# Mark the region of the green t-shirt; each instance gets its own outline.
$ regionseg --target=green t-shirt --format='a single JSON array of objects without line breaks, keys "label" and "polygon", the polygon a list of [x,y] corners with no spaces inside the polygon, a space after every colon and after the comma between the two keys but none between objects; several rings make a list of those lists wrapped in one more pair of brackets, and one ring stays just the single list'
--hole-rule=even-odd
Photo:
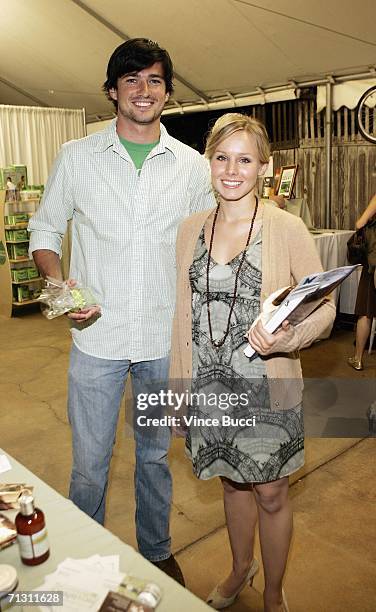
[{"label": "green t-shirt", "polygon": [[143,164],[147,156],[150,152],[159,142],[159,140],[155,142],[151,143],[143,144],[135,143],[127,140],[119,135],[119,139],[122,144],[125,148],[130,156],[137,170],[141,170]]}]

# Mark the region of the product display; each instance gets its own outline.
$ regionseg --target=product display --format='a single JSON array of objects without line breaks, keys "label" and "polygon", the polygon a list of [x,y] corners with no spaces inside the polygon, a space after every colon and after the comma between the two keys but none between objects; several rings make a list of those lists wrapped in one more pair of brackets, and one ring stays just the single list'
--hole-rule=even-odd
[{"label": "product display", "polygon": [[[27,172],[25,166],[14,166],[14,174],[10,173],[9,168],[1,170],[0,174],[9,179],[4,189],[0,193],[0,249],[6,251],[0,259],[0,292],[4,299],[0,307],[0,313],[10,317],[13,308],[22,306],[36,301],[40,293],[42,281],[38,271],[29,255],[29,234],[27,230],[29,220],[38,207],[43,190],[42,186],[32,186],[26,189],[26,183],[23,185],[23,177],[27,177]],[[11,183],[14,188],[9,188]]]},{"label": "product display", "polygon": [[19,190],[27,188],[27,169],[25,165],[12,165],[5,168],[0,169],[0,189],[7,189],[10,183],[15,186],[13,187]]}]

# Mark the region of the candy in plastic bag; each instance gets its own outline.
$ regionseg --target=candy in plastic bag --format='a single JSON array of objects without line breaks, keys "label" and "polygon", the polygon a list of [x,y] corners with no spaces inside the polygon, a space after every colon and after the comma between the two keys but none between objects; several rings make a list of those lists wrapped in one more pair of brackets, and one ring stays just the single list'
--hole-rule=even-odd
[{"label": "candy in plastic bag", "polygon": [[79,286],[78,284],[73,287],[69,287],[67,283],[47,276],[46,285],[37,299],[47,306],[41,310],[43,314],[46,318],[51,319],[55,318],[69,312],[77,312],[81,310],[99,304],[92,292],[89,288]]}]

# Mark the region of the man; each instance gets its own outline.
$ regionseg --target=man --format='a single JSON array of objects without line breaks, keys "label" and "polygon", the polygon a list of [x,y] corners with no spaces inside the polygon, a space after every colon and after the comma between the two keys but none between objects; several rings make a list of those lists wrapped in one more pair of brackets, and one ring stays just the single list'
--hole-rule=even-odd
[{"label": "man", "polygon": [[[172,90],[173,67],[168,53],[152,41],[140,38],[126,41],[115,50],[109,61],[104,89],[117,110],[117,118],[106,130],[64,145],[55,163],[40,208],[30,222],[30,247],[37,266],[43,275],[62,279],[60,262],[62,238],[66,231],[68,220],[72,219],[72,244],[70,278],[93,290],[100,305],[71,315],[73,343],[70,362],[68,410],[73,442],[73,465],[69,496],[80,508],[100,523],[104,522],[107,482],[120,405],[127,376],[130,371],[134,397],[156,384],[168,380],[170,338],[175,296],[175,241],[178,223],[190,213],[213,206],[214,202],[208,178],[206,161],[195,151],[169,136],[159,119]],[[183,583],[180,569],[170,551],[169,518],[171,499],[171,478],[167,461],[170,433],[167,428],[156,428],[144,434],[139,427],[135,430],[136,450],[135,488],[136,496],[136,528],[139,550],[146,558]]]}]

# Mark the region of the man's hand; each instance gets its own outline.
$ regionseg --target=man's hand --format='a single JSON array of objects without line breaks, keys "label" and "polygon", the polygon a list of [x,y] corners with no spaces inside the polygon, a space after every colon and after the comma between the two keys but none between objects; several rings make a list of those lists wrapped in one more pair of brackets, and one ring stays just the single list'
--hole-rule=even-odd
[{"label": "man's hand", "polygon": [[[78,322],[83,322],[95,316],[100,315],[101,310],[99,305],[94,305],[76,312],[71,312],[67,313],[67,317]],[[77,285],[77,281],[73,279],[67,279],[66,284],[69,288],[73,288]]]},{"label": "man's hand", "polygon": [[249,342],[254,350],[261,355],[265,356],[275,353],[286,353],[295,351],[299,346],[299,340],[294,327],[287,322],[289,321],[284,321],[280,330],[274,334],[267,333],[260,320],[254,328],[249,330],[247,336]]},{"label": "man's hand", "polygon": [[78,312],[71,312],[67,314],[67,317],[74,320],[78,322],[82,322],[87,320],[95,316],[100,314],[101,310],[99,305],[95,305],[81,310]]}]

